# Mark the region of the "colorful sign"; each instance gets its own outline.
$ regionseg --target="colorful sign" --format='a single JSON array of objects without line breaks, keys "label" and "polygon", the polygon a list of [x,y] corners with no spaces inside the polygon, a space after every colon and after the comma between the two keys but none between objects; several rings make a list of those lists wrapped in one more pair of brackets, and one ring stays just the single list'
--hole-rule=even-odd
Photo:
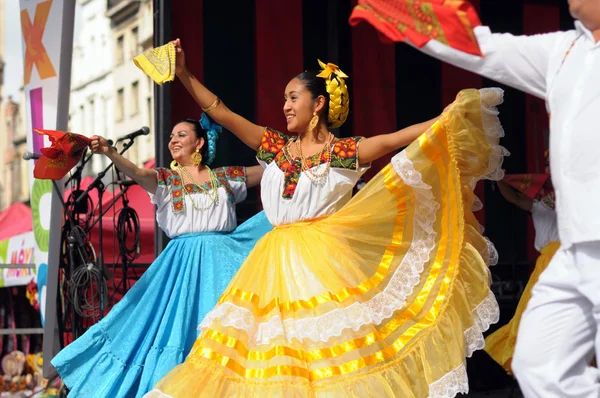
[{"label": "colorful sign", "polygon": [[[0,242],[0,264],[25,264],[29,265],[35,263],[35,238],[33,232],[28,232],[23,234],[17,235],[6,240]],[[26,286],[30,281],[36,277],[35,269],[28,268],[4,268],[0,274],[0,287],[19,286]]]}]

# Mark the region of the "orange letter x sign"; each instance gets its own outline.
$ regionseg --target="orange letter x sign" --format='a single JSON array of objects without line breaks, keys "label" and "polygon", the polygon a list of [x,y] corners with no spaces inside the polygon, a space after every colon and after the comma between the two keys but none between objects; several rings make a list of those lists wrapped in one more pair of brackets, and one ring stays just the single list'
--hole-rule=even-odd
[{"label": "orange letter x sign", "polygon": [[35,18],[32,25],[27,8],[21,11],[21,23],[23,36],[25,41],[26,49],[24,65],[24,84],[26,85],[30,82],[33,65],[36,64],[40,78],[44,79],[57,76],[51,61],[42,42],[44,31],[52,4],[52,0],[37,4],[35,14]]}]

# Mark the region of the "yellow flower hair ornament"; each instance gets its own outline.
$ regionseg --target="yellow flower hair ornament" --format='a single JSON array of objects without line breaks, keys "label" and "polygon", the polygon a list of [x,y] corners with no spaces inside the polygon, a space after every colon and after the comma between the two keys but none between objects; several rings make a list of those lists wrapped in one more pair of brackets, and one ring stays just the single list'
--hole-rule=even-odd
[{"label": "yellow flower hair ornament", "polygon": [[321,60],[317,60],[322,70],[317,76],[325,79],[326,89],[330,97],[328,118],[329,126],[332,128],[340,127],[347,119],[349,111],[349,97],[345,79],[349,78],[337,65],[330,63],[325,64]]}]

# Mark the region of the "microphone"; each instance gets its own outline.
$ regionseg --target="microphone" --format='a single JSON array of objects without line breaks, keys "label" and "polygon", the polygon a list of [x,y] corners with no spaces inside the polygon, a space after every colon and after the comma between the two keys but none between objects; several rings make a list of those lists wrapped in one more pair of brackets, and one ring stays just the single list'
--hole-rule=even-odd
[{"label": "microphone", "polygon": [[137,184],[135,181],[131,180],[116,180],[115,183],[124,187],[126,186],[130,186],[137,185]]},{"label": "microphone", "polygon": [[125,140],[131,140],[141,135],[148,135],[150,131],[148,127],[145,126],[138,130],[128,134],[116,140],[118,141],[115,142],[121,142]]},{"label": "microphone", "polygon": [[25,160],[31,160],[38,159],[42,156],[40,154],[36,154],[27,151],[23,153],[22,158]]}]

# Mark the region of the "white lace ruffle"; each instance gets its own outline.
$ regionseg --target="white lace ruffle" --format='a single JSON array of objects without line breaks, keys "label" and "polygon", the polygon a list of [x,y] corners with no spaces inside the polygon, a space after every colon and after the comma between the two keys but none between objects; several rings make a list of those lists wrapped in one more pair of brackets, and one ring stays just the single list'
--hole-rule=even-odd
[{"label": "white lace ruffle", "polygon": [[483,238],[486,240],[488,254],[487,265],[489,266],[493,266],[498,264],[499,259],[499,255],[496,249],[494,244],[486,237]]},{"label": "white lace ruffle", "polygon": [[[436,232],[433,227],[439,207],[431,191],[431,187],[422,181],[422,177],[403,151],[392,158],[392,166],[405,184],[412,187],[415,197],[414,236],[410,247],[385,289],[370,300],[363,303],[356,302],[345,308],[338,308],[317,317],[283,320],[277,314],[264,323],[257,322],[251,311],[227,302],[220,304],[207,314],[199,326],[200,330],[207,328],[217,319],[224,326],[245,330],[256,345],[268,345],[276,338],[282,336],[289,342],[293,339],[326,342],[332,337],[339,336],[345,330],[351,329],[355,331],[367,324],[379,324],[405,305],[406,300],[420,280],[420,275],[435,245]],[[503,101],[503,90],[496,88],[480,89],[483,127],[493,149],[488,168],[482,176],[477,176],[473,180],[502,178],[501,158],[509,152],[494,142],[505,134],[497,117],[498,112],[495,106]],[[475,310],[474,316],[476,323],[465,332],[468,356],[476,349],[483,349],[483,338],[481,333],[498,320],[498,307],[492,292]],[[482,253],[488,265],[497,262],[497,251],[488,239],[487,253]]]},{"label": "white lace ruffle", "polygon": [[509,156],[510,152],[496,142],[497,140],[505,135],[502,125],[497,117],[499,113],[496,106],[502,104],[504,91],[502,89],[493,87],[494,88],[484,88],[479,90],[480,96],[482,124],[489,144],[492,150],[488,163],[488,168],[484,174],[474,181],[474,184],[481,179],[487,179],[496,181],[501,180],[504,176],[504,172],[501,166],[505,156]]},{"label": "white lace ruffle", "polygon": [[483,333],[489,329],[490,325],[497,323],[499,320],[499,306],[492,291],[489,291],[486,297],[478,306],[473,309],[472,314],[474,320],[474,324],[464,332],[465,338],[465,357],[470,357],[475,351],[483,349],[485,345],[485,341]]},{"label": "white lace ruffle", "polygon": [[467,394],[469,390],[468,377],[465,363],[463,362],[461,365],[449,372],[440,379],[429,385],[429,398],[451,398],[460,393]]},{"label": "white lace ruffle", "polygon": [[392,158],[392,165],[405,184],[412,187],[415,197],[414,236],[410,247],[385,289],[366,302],[362,303],[356,302],[345,308],[338,308],[317,317],[282,320],[278,314],[263,323],[257,323],[254,316],[249,310],[227,302],[220,304],[206,316],[200,325],[199,329],[207,328],[217,318],[223,326],[246,330],[249,336],[254,336],[254,344],[267,345],[277,337],[284,336],[287,341],[294,339],[326,342],[332,337],[341,335],[344,330],[351,329],[355,331],[367,324],[380,324],[383,320],[392,316],[394,312],[402,308],[415,287],[420,281],[420,275],[429,259],[435,244],[436,233],[433,226],[439,206],[431,191],[431,187],[422,181],[422,176],[407,157],[404,151]]},{"label": "white lace ruffle", "polygon": [[[480,95],[480,102],[482,111],[481,115],[483,128],[485,132],[488,143],[492,149],[487,168],[483,175],[473,180],[473,187],[480,180],[485,179],[497,181],[504,177],[504,172],[502,168],[503,158],[510,155],[510,152],[497,143],[498,139],[505,136],[504,130],[497,116],[499,112],[495,106],[502,104],[504,91],[499,88],[493,87],[479,89]],[[482,253],[488,266],[497,265],[499,258],[498,252],[492,242],[485,238],[487,245],[487,253]],[[480,200],[476,196],[473,211],[480,210],[483,206]],[[482,234],[484,227],[480,226]]]},{"label": "white lace ruffle", "polygon": [[474,202],[472,206],[472,211],[475,212],[483,209],[483,204],[479,198],[475,195],[474,196]]},{"label": "white lace ruffle", "polygon": [[[487,296],[472,312],[474,322],[473,326],[464,332],[465,340],[465,357],[471,357],[474,351],[483,349],[485,345],[485,340],[482,334],[489,329],[491,324],[497,323],[499,319],[499,307],[491,290]],[[461,365],[451,371],[435,382],[429,385],[429,398],[450,398],[455,397],[458,393],[467,394],[469,390],[468,378],[464,361]]]}]

